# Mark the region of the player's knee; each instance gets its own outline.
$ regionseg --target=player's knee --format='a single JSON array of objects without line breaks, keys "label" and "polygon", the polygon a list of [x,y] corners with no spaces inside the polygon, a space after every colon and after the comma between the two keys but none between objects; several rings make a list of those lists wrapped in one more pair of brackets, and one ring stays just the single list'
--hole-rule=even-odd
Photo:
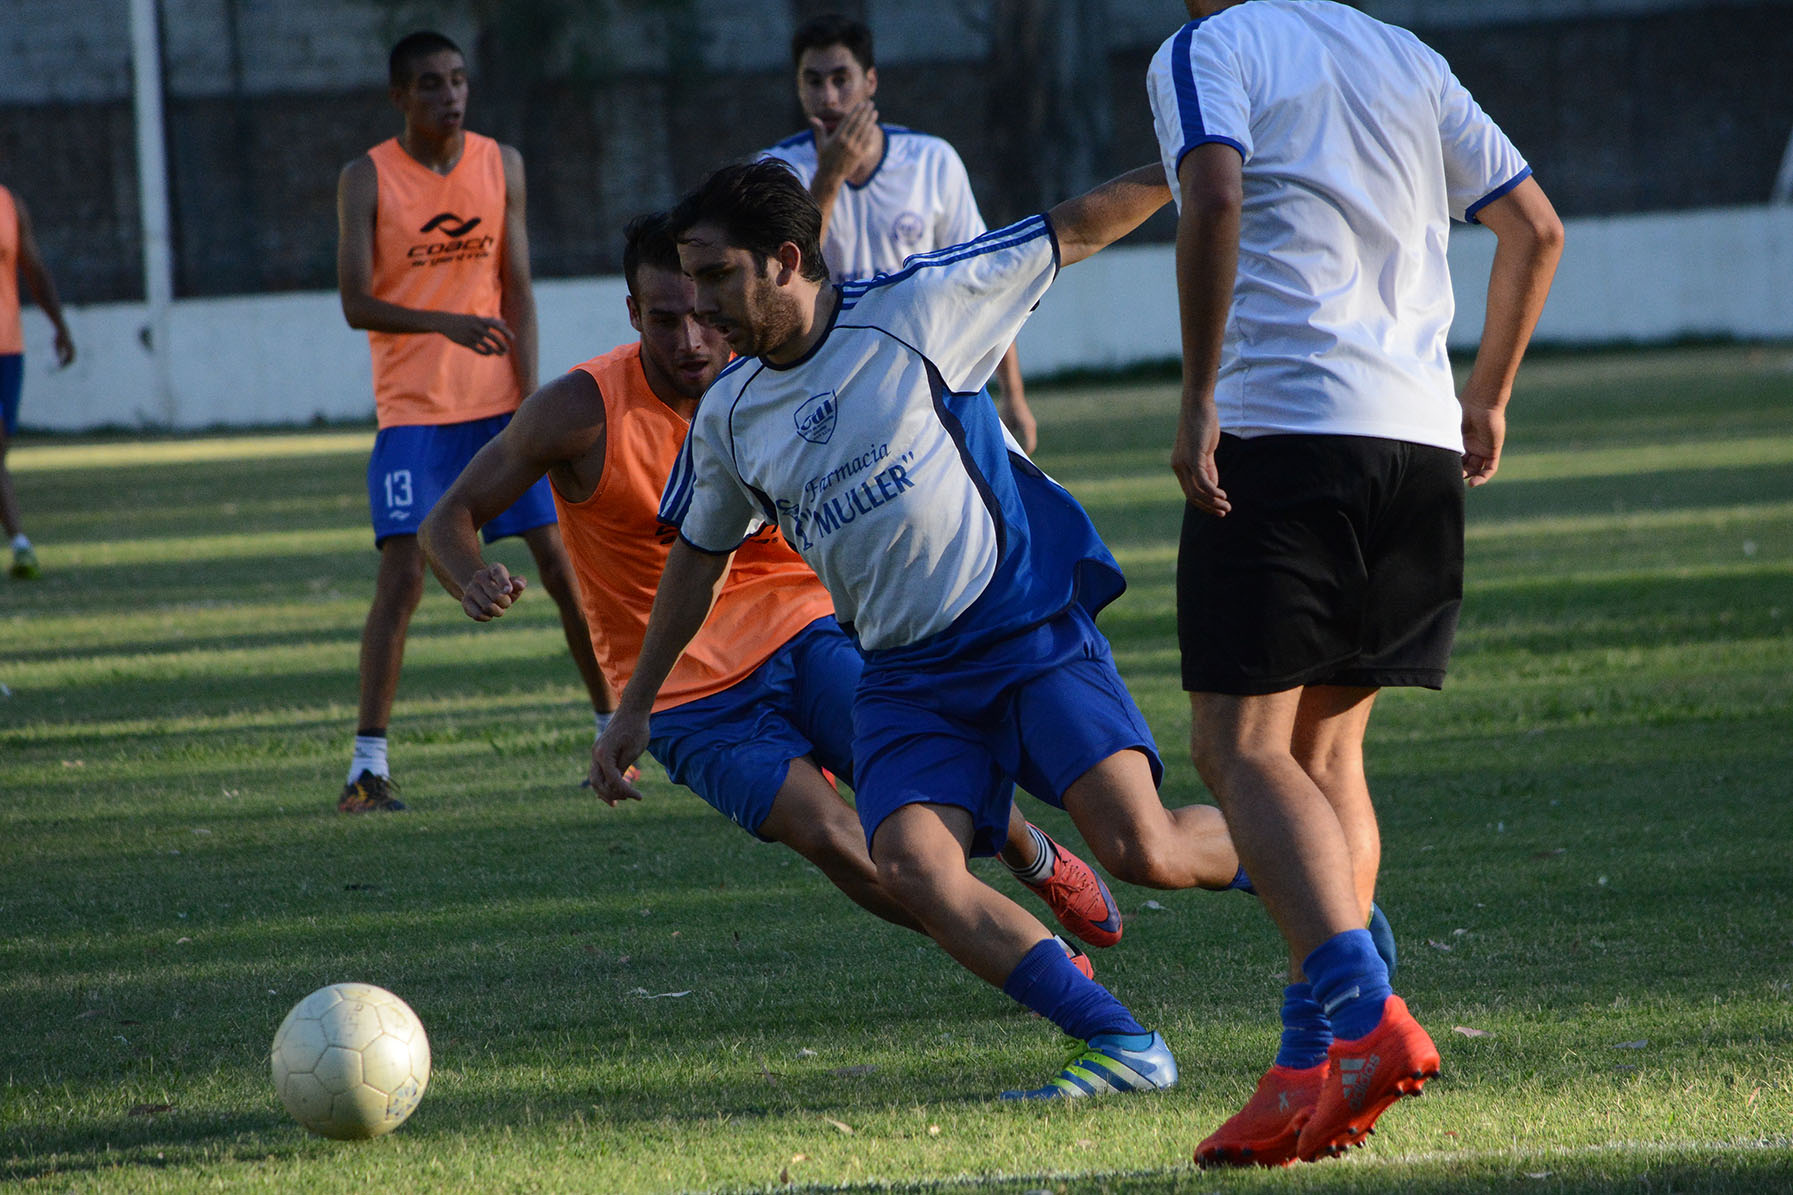
[{"label": "player's knee", "polygon": [[1095,852],[1101,865],[1116,879],[1139,886],[1164,889],[1185,887],[1187,883],[1188,865],[1176,848],[1176,843],[1166,834],[1147,831],[1123,839],[1105,843]]},{"label": "player's knee", "polygon": [[1236,758],[1236,743],[1198,721],[1192,725],[1190,740],[1190,757],[1203,781],[1211,791],[1217,791],[1223,777]]},{"label": "player's knee", "polygon": [[932,861],[922,855],[898,847],[881,851],[875,860],[879,885],[894,899],[909,909],[924,907],[932,903],[939,886],[939,877]]},{"label": "player's knee", "polygon": [[1323,792],[1330,793],[1359,789],[1365,786],[1361,754],[1352,748],[1347,747],[1299,755],[1296,762]]},{"label": "player's knee", "polygon": [[779,841],[826,871],[856,864],[870,868],[857,822],[848,810],[846,819],[830,816],[821,811],[811,814],[788,819],[780,829]]},{"label": "player's knee", "polygon": [[1223,801],[1236,785],[1273,772],[1288,762],[1288,752],[1267,748],[1261,743],[1243,739],[1222,728],[1207,727],[1198,721],[1191,730],[1191,759],[1205,785]]}]

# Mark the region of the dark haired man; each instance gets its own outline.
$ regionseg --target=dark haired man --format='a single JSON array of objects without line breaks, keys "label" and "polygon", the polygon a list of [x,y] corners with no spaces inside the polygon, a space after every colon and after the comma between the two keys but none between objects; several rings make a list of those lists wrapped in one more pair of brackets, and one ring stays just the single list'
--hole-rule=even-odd
[{"label": "dark haired man", "polygon": [[[580,365],[527,398],[510,424],[479,452],[425,518],[419,537],[437,578],[477,622],[500,617],[526,589],[525,579],[481,558],[477,529],[546,477],[579,586],[594,651],[610,684],[620,689],[634,670],[653,597],[674,535],[657,517],[660,494],[704,392],[730,358],[722,337],[694,315],[694,294],[663,215],[639,217],[627,229],[624,262],[629,318],[640,339]],[[708,623],[677,663],[653,705],[651,750],[671,776],[757,838],[781,843],[811,862],[856,902],[885,920],[920,928],[880,887],[854,813],[820,772],[823,767],[851,780],[851,706],[862,662],[832,616],[832,601],[809,568],[769,525],[750,537],[734,556]],[[1016,811],[1004,853],[1021,862],[1055,848],[1091,886],[1101,886],[1086,865],[1038,834]],[[1101,934],[1076,922],[1073,885],[1044,894],[1073,932]]]},{"label": "dark haired man", "polygon": [[[390,99],[404,118],[403,132],[345,165],[338,182],[339,286],[348,324],[369,331],[379,429],[367,475],[380,566],[360,652],[358,727],[348,777],[337,806],[345,812],[404,809],[393,793],[385,741],[410,619],[422,595],[424,563],[416,538],[418,523],[465,464],[505,423],[536,381],[536,321],[529,274],[523,162],[516,150],[463,128],[469,86],[464,58],[452,41],[435,32],[418,32],[399,41],[390,54]],[[565,635],[600,724],[614,701],[596,664],[554,518],[552,498],[545,485],[533,488],[508,509],[494,510],[484,529],[487,540],[522,535],[559,610]]]},{"label": "dark haired man", "polygon": [[[823,257],[835,281],[861,280],[896,271],[909,256],[969,241],[986,230],[961,158],[946,140],[899,126],[880,124],[874,101],[878,81],[871,30],[861,22],[829,13],[802,24],[792,37],[791,52],[799,101],[811,128],[770,147],[762,156],[787,162],[801,176],[823,214]],[[1033,452],[1037,438],[1036,422],[1027,404],[1016,350],[1010,345],[996,371],[1004,418],[1025,451]]]},{"label": "dark haired man", "polygon": [[[1381,1112],[1439,1072],[1438,1049],[1396,994],[1364,924],[1377,878],[1381,842],[1364,770],[1363,739],[1381,685],[1442,686],[1462,594],[1464,490],[1493,476],[1504,433],[1504,407],[1559,258],[1563,228],[1523,158],[1462,87],[1443,60],[1409,33],[1327,0],[1184,0],[1191,21],[1162,45],[1147,76],[1165,172],[1180,206],[1177,264],[1184,346],[1183,400],[1171,462],[1188,499],[1179,558],[1179,635],[1192,711],[1192,758],[1218,802],[1291,957],[1281,1049],[1247,1105],[1195,1148],[1202,1165],[1278,1165],[1333,1156],[1363,1141]],[[1480,220],[1497,235],[1481,347],[1459,399],[1445,348],[1454,303],[1445,251],[1450,219]]]},{"label": "dark haired man", "polygon": [[647,713],[681,649],[704,625],[713,586],[757,527],[773,521],[818,575],[867,660],[853,703],[856,804],[880,884],[962,965],[1088,1044],[1049,1084],[1011,1097],[1048,1098],[1169,1087],[1177,1077],[1170,1050],[1104,989],[1070,967],[1042,924],[968,870],[970,855],[991,853],[1010,819],[1015,784],[1066,810],[1107,869],[1125,880],[1155,887],[1227,887],[1239,870],[1215,808],[1164,809],[1155,788],[1161,771],[1149,729],[1122,684],[1092,615],[1125,588],[1119,569],[1076,500],[1020,454],[980,390],[1061,264],[1078,262],[1134,228],[1169,198],[1157,169],[1141,169],[1030,219],[945,251],[916,257],[897,275],[830,286],[818,268],[820,214],[799,181],[778,162],[722,168],[674,210],[681,265],[695,283],[696,312],[739,356],[709,390],[669,480],[659,514],[677,529],[636,668],[594,753],[594,784],[611,797],[633,795],[619,771],[647,746]]}]

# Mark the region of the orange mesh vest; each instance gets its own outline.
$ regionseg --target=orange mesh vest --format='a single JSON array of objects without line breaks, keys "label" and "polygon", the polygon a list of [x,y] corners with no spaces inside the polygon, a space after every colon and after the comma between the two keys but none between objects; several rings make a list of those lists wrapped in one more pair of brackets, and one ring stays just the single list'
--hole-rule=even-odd
[{"label": "orange mesh vest", "polygon": [[[501,147],[495,140],[468,131],[461,158],[447,175],[439,175],[408,155],[395,137],[368,151],[378,177],[377,211],[373,245],[372,296],[407,308],[439,310],[498,318],[501,309],[506,191]],[[436,333],[402,334],[369,331],[379,427],[457,423],[510,412],[521,402],[518,382],[509,356],[483,356]]]},{"label": "orange mesh vest", "polygon": [[[676,531],[657,520],[661,493],[690,424],[654,396],[644,375],[638,343],[617,348],[578,367],[596,380],[603,399],[607,431],[603,474],[597,489],[585,502],[574,504],[555,494],[561,532],[576,574],[595,653],[608,682],[618,693],[626,686],[638,659],[654,596]],[[787,545],[775,526],[769,526],[739,547],[710,616],[672,670],[653,705],[657,711],[722,691],[744,679],[802,628],[833,611],[832,600],[807,564]]]},{"label": "orange mesh vest", "polygon": [[0,355],[22,354],[24,348],[19,299],[19,257],[20,239],[16,207],[11,192],[5,187],[0,185]]}]

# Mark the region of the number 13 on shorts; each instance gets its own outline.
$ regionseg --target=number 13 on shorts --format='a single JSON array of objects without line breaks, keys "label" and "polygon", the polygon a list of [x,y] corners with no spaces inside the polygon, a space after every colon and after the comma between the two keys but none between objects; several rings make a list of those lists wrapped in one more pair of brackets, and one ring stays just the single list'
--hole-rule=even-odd
[{"label": "number 13 on shorts", "polygon": [[397,508],[409,508],[413,503],[412,475],[409,469],[387,472],[383,479],[386,505],[389,510]]}]

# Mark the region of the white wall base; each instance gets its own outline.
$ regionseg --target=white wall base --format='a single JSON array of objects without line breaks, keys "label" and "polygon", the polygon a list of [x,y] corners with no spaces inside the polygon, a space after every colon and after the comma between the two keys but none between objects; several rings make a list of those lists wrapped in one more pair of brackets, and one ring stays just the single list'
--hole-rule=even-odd
[{"label": "white wall base", "polygon": [[[26,311],[26,380],[21,422],[25,430],[288,425],[373,419],[367,338],[345,326],[334,292],[176,301],[168,325],[173,411],[158,410],[148,380],[154,367],[141,305],[114,304],[66,309],[80,356],[69,370],[55,370],[49,324],[36,311]],[[1777,206],[1570,221],[1564,261],[1536,337],[1541,343],[1657,342],[1692,336],[1793,340],[1793,207]],[[1110,368],[1175,358],[1179,351],[1172,245],[1115,248],[1065,271],[1021,334],[1019,346],[1024,375],[1038,377],[1073,369]],[[632,338],[620,277],[537,282],[542,377],[546,379]],[[1459,307],[1450,339],[1453,348],[1473,347],[1479,335],[1495,238],[1480,227],[1456,228],[1449,248]]]}]

